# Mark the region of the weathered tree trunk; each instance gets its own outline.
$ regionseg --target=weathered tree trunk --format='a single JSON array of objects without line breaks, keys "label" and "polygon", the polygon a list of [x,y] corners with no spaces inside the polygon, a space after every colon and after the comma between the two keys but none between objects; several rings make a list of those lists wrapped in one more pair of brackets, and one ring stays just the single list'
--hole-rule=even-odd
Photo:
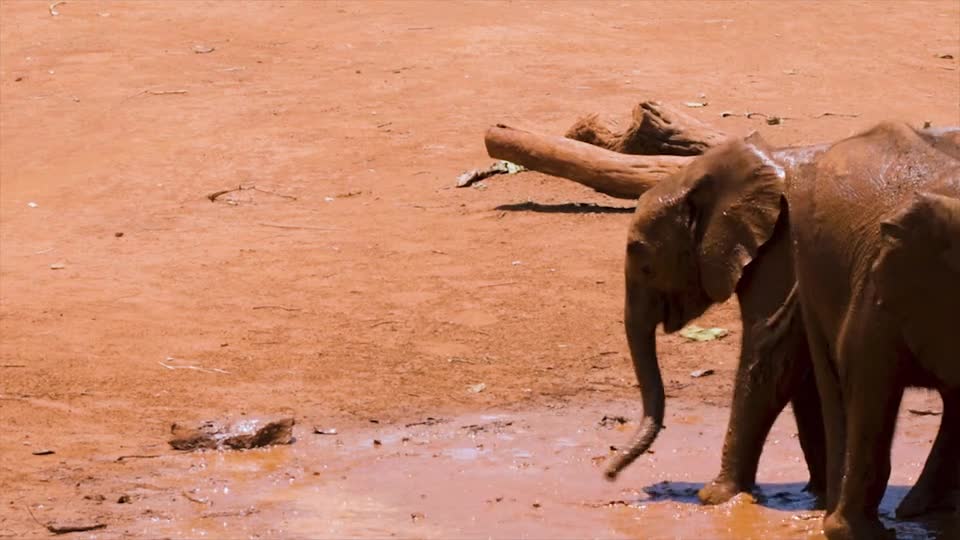
[{"label": "weathered tree trunk", "polygon": [[575,181],[607,195],[618,198],[635,199],[658,182],[680,170],[693,158],[688,156],[662,155],[640,156],[620,153],[568,138],[536,134],[502,125],[489,128],[484,139],[488,153],[492,157],[509,161],[529,169]]},{"label": "weathered tree trunk", "polygon": [[499,125],[488,130],[484,139],[489,156],[520,165],[528,169],[572,180],[609,196],[626,199],[636,199],[653,185],[680,170],[695,156],[727,139],[726,135],[675,109],[650,101],[639,103],[633,110],[632,124],[619,133],[599,121],[597,115],[590,115],[579,120],[569,129],[565,137],[540,135]]},{"label": "weathered tree trunk", "polygon": [[671,155],[690,156],[702,154],[707,149],[718,144],[726,139],[727,135],[674,108],[652,101],[640,102],[633,110],[631,124],[624,130],[617,132],[600,122],[596,113],[582,118],[569,128],[565,136],[569,138],[605,148],[620,153],[640,155]]}]

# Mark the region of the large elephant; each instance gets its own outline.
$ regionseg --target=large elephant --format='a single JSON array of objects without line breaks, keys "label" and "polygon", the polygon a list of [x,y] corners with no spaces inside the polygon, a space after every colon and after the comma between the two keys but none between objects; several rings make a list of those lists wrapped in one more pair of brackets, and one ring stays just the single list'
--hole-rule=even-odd
[{"label": "large elephant", "polygon": [[[827,147],[771,151],[757,135],[718,146],[690,162],[682,171],[655,185],[641,196],[628,235],[625,275],[626,279],[625,323],[629,345],[644,404],[644,417],[639,431],[629,447],[610,464],[607,474],[612,478],[650,446],[663,424],[665,401],[655,347],[655,328],[662,322],[665,332],[675,332],[715,303],[724,301],[736,291],[740,303],[744,330],[738,378],[720,475],[700,492],[701,499],[714,503],[752,486],[763,441],[774,419],[789,399],[793,401],[801,441],[811,472],[811,488],[823,487],[824,457],[819,403],[811,375],[810,361],[802,325],[791,327],[780,336],[772,354],[756,355],[758,331],[787,297],[794,284],[793,263],[784,179],[795,171],[812,165],[834,149]],[[921,491],[931,489],[938,477],[936,468],[928,467],[905,502],[910,502],[908,514],[925,511],[931,498]],[[955,159],[932,147],[944,138],[932,135],[926,145],[944,159]],[[949,459],[931,457],[930,463],[939,465]],[[762,404],[759,412],[751,405]]]},{"label": "large elephant", "polygon": [[[908,385],[939,389],[944,398],[944,413],[931,462],[942,470],[933,485],[937,493],[956,486],[960,473],[960,433],[956,433],[960,379],[960,346],[952,339],[953,324],[960,309],[960,213],[956,210],[960,191],[960,163],[937,150],[908,126],[886,123],[834,145],[817,160],[779,183],[744,182],[764,191],[786,193],[798,288],[798,304],[809,345],[824,413],[828,457],[826,534],[830,539],[882,537],[886,533],[876,513],[890,474],[890,448],[903,391]],[[916,190],[929,190],[934,194],[914,195]]]}]

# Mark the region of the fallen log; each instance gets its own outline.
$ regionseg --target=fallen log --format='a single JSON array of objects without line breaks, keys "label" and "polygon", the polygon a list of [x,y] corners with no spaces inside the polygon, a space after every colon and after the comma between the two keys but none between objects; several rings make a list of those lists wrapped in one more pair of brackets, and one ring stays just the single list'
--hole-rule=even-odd
[{"label": "fallen log", "polygon": [[[619,132],[613,125],[603,123],[596,114],[583,117],[569,129],[564,137],[540,135],[500,125],[490,128],[484,136],[488,155],[535,171],[572,180],[609,196],[625,199],[636,199],[655,183],[668,177],[683,168],[691,158],[722,142],[727,135],[671,107],[652,101],[643,101],[634,108],[630,125]],[[473,183],[460,181],[458,187]]]},{"label": "fallen log", "polygon": [[493,158],[506,160],[532,170],[572,180],[609,196],[626,199],[637,199],[640,195],[658,182],[681,170],[692,160],[693,156],[659,155],[633,155],[616,152],[565,137],[540,135],[499,124],[488,129],[485,136],[485,143],[488,154]]}]

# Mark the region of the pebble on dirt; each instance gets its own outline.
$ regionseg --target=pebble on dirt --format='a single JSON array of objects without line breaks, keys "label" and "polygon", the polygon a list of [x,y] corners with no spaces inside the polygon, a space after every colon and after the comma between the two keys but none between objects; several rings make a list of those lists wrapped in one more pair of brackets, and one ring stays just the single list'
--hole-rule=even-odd
[{"label": "pebble on dirt", "polygon": [[690,375],[694,378],[698,378],[708,376],[714,374],[714,369],[703,369],[699,370],[692,371]]}]

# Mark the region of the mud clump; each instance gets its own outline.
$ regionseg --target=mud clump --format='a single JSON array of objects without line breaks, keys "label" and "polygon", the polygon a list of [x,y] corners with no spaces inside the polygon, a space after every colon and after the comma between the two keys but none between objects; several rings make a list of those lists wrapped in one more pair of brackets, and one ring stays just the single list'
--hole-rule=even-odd
[{"label": "mud clump", "polygon": [[206,449],[231,449],[238,450],[293,443],[294,439],[293,434],[294,418],[290,417],[268,422],[255,419],[246,419],[229,423],[213,421],[207,421],[196,427],[188,427],[175,423],[171,425],[172,438],[168,442],[173,449],[187,451]]}]

